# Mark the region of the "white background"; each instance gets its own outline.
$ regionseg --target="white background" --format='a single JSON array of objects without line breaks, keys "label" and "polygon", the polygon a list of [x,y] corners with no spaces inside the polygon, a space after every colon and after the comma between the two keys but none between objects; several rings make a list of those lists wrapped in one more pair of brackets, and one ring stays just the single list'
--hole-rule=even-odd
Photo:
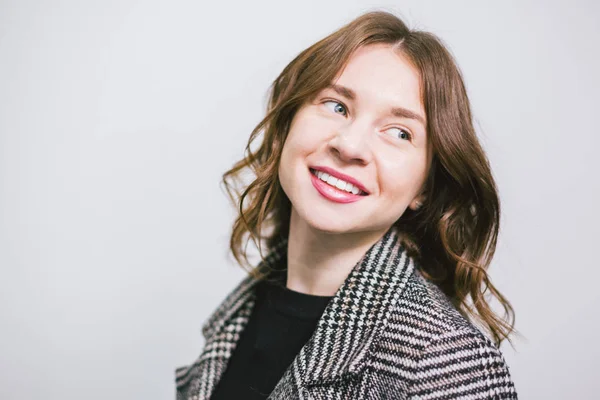
[{"label": "white background", "polygon": [[597,399],[599,310],[597,244],[599,233],[598,95],[600,88],[599,2],[466,1],[247,1],[212,3],[197,1],[82,1],[2,0],[0,12],[0,399],[174,399],[174,368],[194,361],[203,346],[200,327],[211,311],[245,274],[226,253],[233,211],[219,185],[221,174],[242,156],[247,137],[263,115],[268,85],[297,53],[368,9],[383,9],[400,15],[414,28],[429,30],[440,36],[455,55],[464,74],[480,136],[489,157],[500,190],[503,215],[499,248],[490,271],[494,283],[516,308],[517,328],[526,338],[502,347],[521,399]]}]

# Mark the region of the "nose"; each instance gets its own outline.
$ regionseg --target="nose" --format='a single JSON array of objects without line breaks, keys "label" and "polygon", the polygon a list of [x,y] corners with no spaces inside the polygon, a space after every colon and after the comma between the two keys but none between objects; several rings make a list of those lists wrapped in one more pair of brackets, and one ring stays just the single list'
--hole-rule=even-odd
[{"label": "nose", "polygon": [[371,151],[369,143],[369,138],[371,135],[371,129],[368,123],[355,120],[338,127],[335,134],[328,143],[328,149],[340,159],[346,162],[351,162],[363,164],[367,164],[371,159]]}]

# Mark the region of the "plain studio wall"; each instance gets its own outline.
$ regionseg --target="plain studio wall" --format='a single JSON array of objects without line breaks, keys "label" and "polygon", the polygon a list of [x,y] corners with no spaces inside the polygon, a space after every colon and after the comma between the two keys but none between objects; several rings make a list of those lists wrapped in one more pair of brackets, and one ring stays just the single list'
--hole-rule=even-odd
[{"label": "plain studio wall", "polygon": [[298,52],[368,9],[385,9],[404,17],[409,25],[436,32],[452,50],[465,76],[479,134],[490,159],[502,199],[501,239],[489,274],[516,309],[516,328],[526,337],[502,348],[522,399],[597,399],[599,315],[598,262],[594,259],[599,235],[598,93],[600,89],[600,6],[594,1],[546,2],[521,1],[267,2],[134,1],[130,0],[79,1],[5,0],[0,4],[0,399],[174,399],[174,368],[194,361],[203,345],[200,327],[208,315],[244,275],[227,254],[228,236],[234,212],[219,185],[221,174],[241,157],[248,135],[263,115],[268,85]]}]

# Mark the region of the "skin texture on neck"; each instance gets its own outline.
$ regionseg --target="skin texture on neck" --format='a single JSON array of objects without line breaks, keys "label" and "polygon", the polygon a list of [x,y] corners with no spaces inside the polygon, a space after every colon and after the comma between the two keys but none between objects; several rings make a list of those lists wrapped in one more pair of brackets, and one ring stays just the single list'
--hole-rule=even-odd
[{"label": "skin texture on neck", "polygon": [[297,215],[292,207],[287,257],[288,267],[287,288],[302,293],[321,296],[334,296],[353,268],[372,245],[384,235],[387,229],[379,231],[365,231],[344,234],[323,232],[313,228]]}]

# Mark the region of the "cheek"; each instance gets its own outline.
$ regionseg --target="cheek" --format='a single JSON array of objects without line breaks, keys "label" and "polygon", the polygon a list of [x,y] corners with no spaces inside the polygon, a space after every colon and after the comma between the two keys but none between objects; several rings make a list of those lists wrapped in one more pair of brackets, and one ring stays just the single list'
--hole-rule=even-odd
[{"label": "cheek", "polygon": [[294,178],[292,158],[290,155],[288,149],[285,144],[282,152],[278,169],[278,179],[283,191],[289,199],[292,195],[290,191],[293,186]]},{"label": "cheek", "polygon": [[393,158],[389,158],[387,162],[380,163],[379,170],[379,175],[382,191],[395,200],[403,199],[410,201],[414,196],[418,194],[425,176],[425,162],[422,157],[410,156],[406,154],[396,154]]},{"label": "cheek", "polygon": [[286,139],[282,152],[280,160],[278,172],[280,181],[283,188],[285,189],[290,186],[290,182],[293,181],[293,174],[295,161],[297,158],[295,151],[296,147],[292,141]]},{"label": "cheek", "polygon": [[412,184],[409,178],[400,174],[389,174],[382,177],[382,188],[384,193],[387,197],[393,201],[398,201],[410,197],[412,190]]},{"label": "cheek", "polygon": [[310,142],[303,133],[302,127],[300,125],[296,125],[290,131],[286,139],[282,150],[279,167],[279,175],[284,190],[287,183],[290,188],[292,180],[293,181],[301,163],[311,151]]},{"label": "cheek", "polygon": [[290,129],[287,140],[292,148],[291,152],[296,153],[304,153],[311,152],[320,147],[327,141],[330,132],[334,131],[331,122],[323,120],[323,118],[318,116],[319,115],[306,114],[296,120]]}]

